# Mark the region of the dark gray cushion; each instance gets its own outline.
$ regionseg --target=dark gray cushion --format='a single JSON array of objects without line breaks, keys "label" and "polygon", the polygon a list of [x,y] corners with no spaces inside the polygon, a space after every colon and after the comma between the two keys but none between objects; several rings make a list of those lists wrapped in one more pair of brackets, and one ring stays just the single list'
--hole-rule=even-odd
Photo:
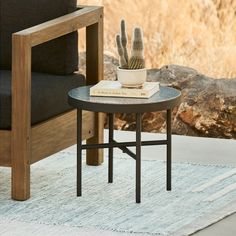
[{"label": "dark gray cushion", "polygon": [[[75,74],[64,76],[54,75],[39,73],[32,73],[32,103],[31,114],[32,124],[36,124],[43,121],[47,120],[47,119],[72,109],[67,102],[67,94],[70,89],[80,86],[85,85],[85,79],[83,75],[79,74]],[[11,71],[0,70],[0,129],[11,129]]]},{"label": "dark gray cushion", "polygon": [[[11,41],[12,33],[25,29],[72,12],[76,10],[77,0],[1,0],[0,3],[0,69],[11,70],[11,54],[12,56],[11,47],[12,49]],[[35,47],[33,48],[32,61],[32,69],[33,71],[57,74],[68,74],[72,73],[78,69],[78,33],[75,32],[59,38]]]}]

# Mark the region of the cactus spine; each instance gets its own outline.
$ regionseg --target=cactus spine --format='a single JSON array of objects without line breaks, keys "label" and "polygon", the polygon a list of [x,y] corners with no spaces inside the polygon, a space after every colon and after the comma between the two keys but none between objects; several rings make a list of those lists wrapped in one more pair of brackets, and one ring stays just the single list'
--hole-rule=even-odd
[{"label": "cactus spine", "polygon": [[145,64],[143,48],[143,38],[141,28],[136,27],[134,30],[133,35],[132,43],[131,56],[129,60],[127,49],[127,36],[125,26],[125,22],[126,21],[122,20],[120,26],[121,31],[121,35],[117,35],[116,37],[116,41],[118,53],[120,57],[120,68],[125,69],[140,69],[145,68]]}]

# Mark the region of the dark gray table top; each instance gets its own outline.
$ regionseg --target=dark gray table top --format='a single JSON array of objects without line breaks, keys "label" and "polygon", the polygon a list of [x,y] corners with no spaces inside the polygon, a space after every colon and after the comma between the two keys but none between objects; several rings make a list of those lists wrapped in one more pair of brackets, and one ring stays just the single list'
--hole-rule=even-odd
[{"label": "dark gray table top", "polygon": [[118,112],[123,113],[140,113],[165,110],[171,109],[180,103],[181,97],[181,92],[176,89],[168,87],[160,87],[160,91],[159,91],[149,98],[135,98],[115,97],[89,96],[89,90],[91,86],[84,86],[82,87],[76,88],[69,91],[68,96],[68,101],[70,105],[78,109],[86,110],[90,111],[99,112],[114,113]]}]

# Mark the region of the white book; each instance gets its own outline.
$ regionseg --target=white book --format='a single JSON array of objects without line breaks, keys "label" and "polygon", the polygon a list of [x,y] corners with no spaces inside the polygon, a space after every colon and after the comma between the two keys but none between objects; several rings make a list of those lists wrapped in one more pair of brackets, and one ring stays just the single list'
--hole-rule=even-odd
[{"label": "white book", "polygon": [[100,82],[90,88],[90,96],[100,96],[121,97],[125,97],[148,98],[152,96],[154,94],[159,91],[159,82],[145,82],[141,88],[124,88],[119,81],[115,81],[101,80]]}]

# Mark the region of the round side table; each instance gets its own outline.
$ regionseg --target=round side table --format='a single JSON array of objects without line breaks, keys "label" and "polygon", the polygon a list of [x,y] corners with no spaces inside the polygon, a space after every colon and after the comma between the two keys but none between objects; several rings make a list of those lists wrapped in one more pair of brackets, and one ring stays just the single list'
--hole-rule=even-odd
[{"label": "round side table", "polygon": [[[160,91],[159,91],[151,97],[147,99],[145,98],[134,98],[89,96],[89,94],[90,85],[72,89],[68,94],[68,100],[69,104],[77,109],[77,196],[82,196],[82,149],[105,148],[109,148],[108,180],[109,184],[113,182],[113,148],[119,148],[130,156],[136,160],[136,203],[141,203],[141,146],[154,145],[167,145],[167,160],[166,179],[167,183],[166,187],[167,191],[171,191],[171,112],[174,107],[180,104],[181,96],[181,92],[173,88],[165,87],[160,87]],[[82,110],[86,110],[96,112],[103,112],[108,113],[109,121],[109,139],[108,143],[96,144],[88,144],[82,145]],[[163,110],[167,110],[167,137],[165,140],[141,141],[141,124],[142,122],[141,117],[144,112],[162,111]],[[136,113],[136,142],[116,142],[113,137],[114,136],[113,125],[114,113]],[[128,147],[136,146],[136,153],[132,152]]]}]

